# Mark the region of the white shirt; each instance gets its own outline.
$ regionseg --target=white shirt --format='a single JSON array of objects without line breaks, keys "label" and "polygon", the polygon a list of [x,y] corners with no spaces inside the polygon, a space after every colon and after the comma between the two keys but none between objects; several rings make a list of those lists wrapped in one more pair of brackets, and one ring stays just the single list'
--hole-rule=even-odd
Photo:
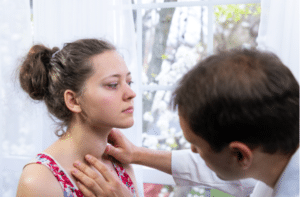
[{"label": "white shirt", "polygon": [[234,196],[237,197],[248,197],[246,196],[255,197],[299,197],[299,148],[292,157],[278,181],[273,189],[262,182],[251,178],[231,181],[226,181],[222,180],[211,170],[206,165],[204,161],[199,154],[194,153],[190,150],[186,150],[172,151],[172,175],[176,184],[180,186],[200,186],[198,185],[214,188]]}]

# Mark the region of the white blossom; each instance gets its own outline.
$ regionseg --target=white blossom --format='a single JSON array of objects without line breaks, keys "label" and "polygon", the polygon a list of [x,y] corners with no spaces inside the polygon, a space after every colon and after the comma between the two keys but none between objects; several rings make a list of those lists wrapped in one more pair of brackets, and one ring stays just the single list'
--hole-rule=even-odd
[{"label": "white blossom", "polygon": [[152,94],[153,96],[152,92],[148,91],[147,91],[143,93],[144,97],[145,97],[149,100],[153,99],[152,98]]},{"label": "white blossom", "polygon": [[158,75],[155,79],[161,83],[158,84],[163,85],[168,85],[166,84],[161,84],[162,82],[166,82],[166,80],[165,80],[168,75],[169,72],[171,68],[170,62],[165,60],[165,61],[162,62],[161,72]]},{"label": "white blossom", "polygon": [[249,22],[247,22],[243,21],[241,24],[241,26],[248,28],[250,26]]},{"label": "white blossom", "polygon": [[169,197],[174,197],[174,192],[172,191],[169,195]]},{"label": "white blossom", "polygon": [[161,193],[167,193],[168,192],[167,188],[163,187],[161,190]]},{"label": "white blossom", "polygon": [[166,150],[167,148],[168,147],[164,144],[162,144],[161,147],[161,149]]},{"label": "white blossom", "polygon": [[169,124],[172,119],[173,116],[171,115],[173,114],[168,111],[165,111],[159,118],[156,124],[161,130],[162,131],[168,131],[169,129]]},{"label": "white blossom", "polygon": [[171,80],[172,78],[168,75],[160,75],[155,79],[159,81],[158,83],[159,85],[163,85],[164,86],[169,85],[169,82],[173,80]]},{"label": "white blossom", "polygon": [[165,91],[160,90],[156,92],[154,97],[151,111],[152,111],[154,112],[157,108],[158,110],[158,104],[162,99],[165,93]]},{"label": "white blossom", "polygon": [[142,138],[147,138],[148,136],[148,134],[146,133],[142,133]]},{"label": "white blossom", "polygon": [[188,142],[186,140],[183,136],[179,141],[180,144],[182,145]]},{"label": "white blossom", "polygon": [[145,145],[143,146],[149,147],[153,147],[154,146],[155,148],[158,142],[158,139],[154,136],[148,135],[146,139],[145,137],[145,140],[143,144]]},{"label": "white blossom", "polygon": [[167,144],[174,144],[175,142],[174,138],[168,138],[166,141]]},{"label": "white blossom", "polygon": [[154,121],[154,119],[151,112],[146,112],[145,114],[144,112],[143,118],[145,121],[152,122]]},{"label": "white blossom", "polygon": [[167,146],[166,149],[167,151],[171,151],[172,150],[171,147]]},{"label": "white blossom", "polygon": [[160,135],[163,139],[167,139],[169,137],[169,133],[167,129],[163,129],[165,130],[161,130],[161,135]]},{"label": "white blossom", "polygon": [[251,48],[251,44],[247,43],[245,43],[241,46],[244,48],[249,49]]},{"label": "white blossom", "polygon": [[241,4],[240,3],[239,8],[244,9],[245,9],[246,5],[245,4]]},{"label": "white blossom", "polygon": [[199,191],[197,191],[201,194],[204,194],[205,193],[205,189],[203,188],[199,188]]},{"label": "white blossom", "polygon": [[231,29],[235,26],[231,23],[229,25],[228,23],[228,28]]},{"label": "white blossom", "polygon": [[172,70],[178,71],[180,68],[181,67],[185,65],[181,62],[178,62],[178,61],[172,64]]},{"label": "white blossom", "polygon": [[171,128],[170,129],[170,133],[173,137],[174,135],[176,131],[177,130],[173,127]]},{"label": "white blossom", "polygon": [[183,146],[187,149],[189,149],[191,146],[191,144],[189,143],[187,143]]},{"label": "white blossom", "polygon": [[181,129],[179,132],[175,133],[175,135],[173,136],[178,137],[183,137],[183,134]]}]

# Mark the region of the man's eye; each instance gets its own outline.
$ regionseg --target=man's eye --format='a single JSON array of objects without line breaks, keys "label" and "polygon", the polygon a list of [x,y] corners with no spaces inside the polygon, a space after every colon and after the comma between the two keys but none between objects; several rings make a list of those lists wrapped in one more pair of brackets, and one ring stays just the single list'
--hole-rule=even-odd
[{"label": "man's eye", "polygon": [[110,89],[116,89],[116,88],[118,84],[116,83],[107,85]]}]

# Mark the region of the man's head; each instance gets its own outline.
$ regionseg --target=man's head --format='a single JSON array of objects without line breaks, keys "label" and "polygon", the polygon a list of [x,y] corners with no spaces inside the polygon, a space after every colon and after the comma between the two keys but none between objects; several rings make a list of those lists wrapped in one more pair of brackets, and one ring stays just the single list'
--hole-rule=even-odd
[{"label": "man's head", "polygon": [[[178,107],[181,122],[184,121],[192,133],[192,138],[199,137],[207,142],[212,151],[217,154],[223,152],[232,142],[241,142],[251,150],[259,148],[265,153],[274,154],[274,153],[291,154],[297,149],[299,142],[299,85],[290,71],[279,59],[276,55],[270,53],[243,49],[245,50],[232,50],[213,55],[200,62],[183,77],[173,94],[173,104],[174,108]],[[187,138],[184,128],[183,131]]]}]

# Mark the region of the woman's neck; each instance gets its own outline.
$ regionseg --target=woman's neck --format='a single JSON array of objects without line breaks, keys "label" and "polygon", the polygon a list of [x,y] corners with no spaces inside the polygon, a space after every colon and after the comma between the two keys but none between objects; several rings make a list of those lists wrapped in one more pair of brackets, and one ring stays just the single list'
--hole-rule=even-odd
[{"label": "woman's neck", "polygon": [[71,168],[74,161],[78,160],[87,164],[84,158],[86,154],[90,154],[102,161],[104,161],[103,155],[107,144],[107,138],[112,128],[92,128],[85,125],[80,124],[76,124],[69,127],[64,136],[63,136],[47,149],[46,148],[45,152],[51,154],[57,159],[59,163],[67,168]]}]

